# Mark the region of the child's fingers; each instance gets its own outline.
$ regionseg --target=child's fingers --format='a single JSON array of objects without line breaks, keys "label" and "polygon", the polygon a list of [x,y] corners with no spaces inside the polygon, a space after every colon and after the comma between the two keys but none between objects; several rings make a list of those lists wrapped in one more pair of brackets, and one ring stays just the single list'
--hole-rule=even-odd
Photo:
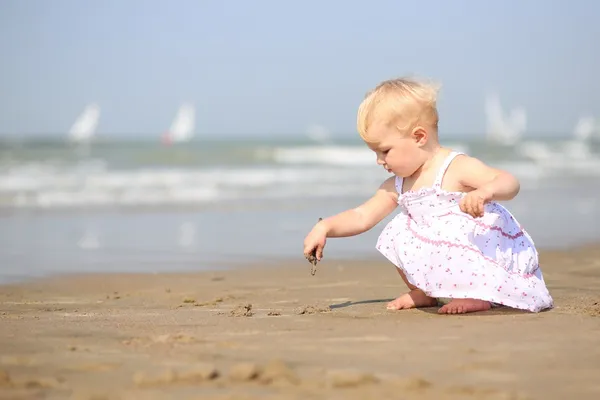
[{"label": "child's fingers", "polygon": [[470,215],[472,216],[474,211],[473,208],[472,203],[468,198],[466,202],[465,200],[465,212]]},{"label": "child's fingers", "polygon": [[477,217],[478,215],[478,206],[477,202],[473,202],[471,205],[471,214],[473,217]]},{"label": "child's fingers", "polygon": [[483,216],[484,204],[483,200],[479,199],[474,199],[470,196],[466,196],[460,201],[459,206],[460,210],[465,213],[470,215],[475,218]]},{"label": "child's fingers", "polygon": [[318,245],[316,253],[317,260],[320,261],[322,260],[323,254],[324,246],[320,245]]},{"label": "child's fingers", "polygon": [[310,252],[308,247],[306,246],[304,246],[303,253],[305,256],[309,256],[308,255]]},{"label": "child's fingers", "polygon": [[315,247],[315,245],[312,245],[308,244],[310,245],[305,245],[304,250],[303,252],[305,256],[309,256],[313,251]]},{"label": "child's fingers", "polygon": [[481,217],[484,215],[485,207],[485,203],[483,199],[479,199],[478,204],[478,216]]},{"label": "child's fingers", "polygon": [[475,218],[479,216],[479,212],[478,205],[477,203],[473,203],[472,205],[471,203],[471,215]]},{"label": "child's fingers", "polygon": [[461,200],[459,204],[459,207],[461,211],[466,213],[467,211],[465,198],[461,199]]}]

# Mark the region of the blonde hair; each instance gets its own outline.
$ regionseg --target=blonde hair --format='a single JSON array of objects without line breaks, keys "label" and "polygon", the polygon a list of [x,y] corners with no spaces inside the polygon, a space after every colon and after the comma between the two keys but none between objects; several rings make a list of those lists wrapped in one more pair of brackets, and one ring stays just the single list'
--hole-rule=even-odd
[{"label": "blonde hair", "polygon": [[437,96],[439,89],[439,85],[429,82],[408,78],[398,78],[384,81],[367,93],[358,110],[357,121],[357,128],[360,135],[367,142],[369,138],[368,130],[375,121],[379,120],[388,125],[393,125],[402,132],[412,129],[419,124],[426,124],[437,133],[439,119],[437,109]]}]

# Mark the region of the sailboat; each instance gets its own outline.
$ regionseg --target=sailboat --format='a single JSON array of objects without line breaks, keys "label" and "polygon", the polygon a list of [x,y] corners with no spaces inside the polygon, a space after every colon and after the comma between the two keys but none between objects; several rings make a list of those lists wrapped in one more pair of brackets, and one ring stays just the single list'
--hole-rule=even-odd
[{"label": "sailboat", "polygon": [[522,108],[513,109],[509,114],[505,116],[497,94],[490,94],[486,96],[485,111],[487,122],[487,136],[490,141],[503,145],[511,146],[516,144],[519,139],[526,128],[527,122],[526,111]]},{"label": "sailboat", "polygon": [[168,131],[163,134],[162,139],[163,143],[168,145],[180,142],[187,142],[194,136],[195,120],[195,109],[193,105],[189,103],[185,103],[180,106],[176,115]]},{"label": "sailboat", "polygon": [[573,134],[576,140],[585,141],[589,139],[598,131],[600,127],[598,122],[596,121],[594,117],[587,116],[585,117],[581,117],[578,121],[574,129]]},{"label": "sailboat", "polygon": [[88,143],[92,139],[96,132],[100,116],[100,108],[97,104],[93,103],[86,106],[84,110],[75,121],[68,132],[68,138],[70,142],[77,143]]}]

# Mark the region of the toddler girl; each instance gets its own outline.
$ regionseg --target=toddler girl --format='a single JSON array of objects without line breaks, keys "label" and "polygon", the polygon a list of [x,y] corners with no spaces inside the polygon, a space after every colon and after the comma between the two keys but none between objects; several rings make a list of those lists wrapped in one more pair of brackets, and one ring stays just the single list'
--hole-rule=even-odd
[{"label": "toddler girl", "polygon": [[380,234],[376,248],[394,264],[410,291],[387,304],[387,308],[395,310],[434,306],[446,298],[439,312],[453,314],[487,310],[496,304],[535,312],[552,307],[553,301],[545,285],[533,240],[508,210],[496,202],[514,198],[520,190],[519,182],[511,174],[488,166],[479,160],[443,147],[438,140],[437,88],[433,85],[409,79],[396,79],[383,82],[367,95],[359,108],[357,122],[359,133],[369,148],[375,152],[378,164],[394,175],[384,181],[372,198],[355,208],[325,219],[316,224],[304,240],[304,253],[308,255],[316,249],[317,260],[321,259],[326,238],[358,235],[372,228],[399,206],[401,210]]}]

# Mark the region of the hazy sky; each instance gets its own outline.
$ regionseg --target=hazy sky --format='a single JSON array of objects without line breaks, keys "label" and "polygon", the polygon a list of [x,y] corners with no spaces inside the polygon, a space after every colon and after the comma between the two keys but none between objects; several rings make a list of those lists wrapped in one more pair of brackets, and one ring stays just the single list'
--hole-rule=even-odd
[{"label": "hazy sky", "polygon": [[113,0],[93,1],[71,0],[0,0],[0,133],[64,134],[88,102],[97,101],[103,109],[98,134],[157,135],[168,127],[180,102],[187,100],[197,104],[198,135],[281,134],[303,133],[309,124],[320,123],[335,133],[354,134],[356,109],[365,92],[381,80],[411,72],[439,80],[443,85],[440,101],[441,131],[448,133],[481,134],[485,127],[483,103],[486,90],[497,89],[505,106],[523,105],[528,111],[528,128],[536,132],[570,132],[578,117],[587,114],[600,116],[600,1],[517,0],[489,1],[313,0],[291,1],[271,0]]}]

